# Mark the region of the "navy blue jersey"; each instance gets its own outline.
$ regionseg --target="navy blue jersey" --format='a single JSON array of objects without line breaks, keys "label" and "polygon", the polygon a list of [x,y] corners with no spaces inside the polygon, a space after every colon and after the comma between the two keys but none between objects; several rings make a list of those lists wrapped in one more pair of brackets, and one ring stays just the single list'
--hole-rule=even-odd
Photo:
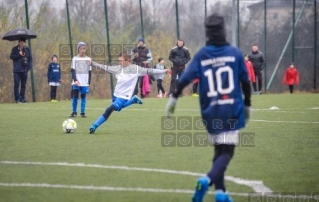
[{"label": "navy blue jersey", "polygon": [[241,51],[237,48],[229,45],[219,47],[213,46],[206,46],[200,49],[196,54],[188,67],[179,79],[179,83],[186,85],[192,82],[194,79],[199,78],[199,89],[201,113],[203,121],[206,126],[209,133],[217,133],[240,129],[245,126],[245,120],[244,105],[240,83],[241,81],[248,82],[248,74]]}]

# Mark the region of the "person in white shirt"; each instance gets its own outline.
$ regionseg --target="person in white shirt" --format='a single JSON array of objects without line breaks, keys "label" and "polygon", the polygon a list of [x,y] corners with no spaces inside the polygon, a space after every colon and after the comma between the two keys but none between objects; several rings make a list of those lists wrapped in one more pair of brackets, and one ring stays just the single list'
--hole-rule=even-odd
[{"label": "person in white shirt", "polygon": [[131,64],[131,55],[125,52],[124,52],[119,55],[119,59],[120,65],[114,66],[108,66],[96,63],[97,62],[92,62],[92,65],[100,68],[105,70],[110,73],[115,74],[117,81],[114,91],[113,98],[112,97],[113,102],[106,110],[104,114],[103,114],[93,123],[89,129],[89,133],[93,134],[99,126],[105,122],[114,110],[119,112],[121,109],[129,106],[136,103],[143,104],[142,100],[135,95],[132,97],[138,77],[146,75],[156,75],[166,73],[170,70],[161,70],[149,68],[143,68],[135,64]]},{"label": "person in white shirt", "polygon": [[73,57],[71,66],[72,86],[73,93],[72,104],[72,112],[70,116],[68,117],[76,117],[77,115],[77,108],[79,92],[81,95],[81,117],[84,118],[86,117],[85,113],[86,105],[86,96],[89,92],[89,88],[91,77],[91,69],[92,71],[91,62],[91,58],[85,55],[85,54],[87,47],[85,43],[83,42],[79,42],[77,46],[77,49],[79,54]]}]

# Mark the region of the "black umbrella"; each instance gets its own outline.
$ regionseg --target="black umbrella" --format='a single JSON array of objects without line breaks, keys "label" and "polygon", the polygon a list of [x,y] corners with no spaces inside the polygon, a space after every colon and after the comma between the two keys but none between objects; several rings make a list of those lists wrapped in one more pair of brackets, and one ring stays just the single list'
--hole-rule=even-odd
[{"label": "black umbrella", "polygon": [[8,32],[3,36],[2,40],[15,41],[20,39],[23,38],[27,40],[28,39],[32,39],[37,37],[37,35],[35,33],[28,29],[22,28],[17,28],[19,29],[15,29]]}]

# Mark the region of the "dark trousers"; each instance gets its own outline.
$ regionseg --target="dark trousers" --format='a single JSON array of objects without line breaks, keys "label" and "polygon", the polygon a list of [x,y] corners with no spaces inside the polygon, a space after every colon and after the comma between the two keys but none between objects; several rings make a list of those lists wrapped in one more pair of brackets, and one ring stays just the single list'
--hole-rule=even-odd
[{"label": "dark trousers", "polygon": [[162,85],[162,79],[157,79],[157,83],[158,93],[159,94],[160,89],[164,95],[165,91]]},{"label": "dark trousers", "polygon": [[185,68],[186,67],[181,68],[177,67],[173,67],[172,70],[171,80],[170,87],[170,94],[173,94],[175,92],[178,79],[176,79],[177,75],[179,79],[180,77],[183,72]]},{"label": "dark trousers", "polygon": [[[255,71],[254,69],[254,72],[257,78],[256,78],[258,82],[258,91],[262,91],[262,75],[261,71]],[[257,89],[256,82],[253,82],[253,86],[254,92],[257,92]]]},{"label": "dark trousers", "polygon": [[[17,101],[21,100],[25,100],[25,95],[26,85],[28,74],[28,72],[14,72],[14,92],[15,100]],[[19,87],[21,81],[21,88],[19,93]]]},{"label": "dark trousers", "polygon": [[294,86],[293,85],[289,85],[290,93],[293,93],[293,90]]},{"label": "dark trousers", "polygon": [[198,83],[193,83],[193,94],[197,94],[198,88]]},{"label": "dark trousers", "polygon": [[51,86],[51,93],[50,91],[51,100],[54,99],[55,101],[56,98],[57,86]]}]

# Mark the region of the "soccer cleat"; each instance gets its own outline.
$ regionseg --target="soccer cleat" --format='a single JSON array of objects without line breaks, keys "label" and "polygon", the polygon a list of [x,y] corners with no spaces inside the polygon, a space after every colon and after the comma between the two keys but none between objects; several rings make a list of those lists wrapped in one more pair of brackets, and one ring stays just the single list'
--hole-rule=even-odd
[{"label": "soccer cleat", "polygon": [[209,184],[208,177],[204,176],[206,177],[201,177],[198,179],[194,195],[192,199],[192,202],[202,202],[206,193],[208,190]]},{"label": "soccer cleat", "polygon": [[76,117],[77,116],[77,112],[72,112],[70,116],[68,117]]},{"label": "soccer cleat", "polygon": [[20,103],[19,100],[16,100],[15,103],[18,104]]},{"label": "soccer cleat", "polygon": [[135,95],[134,95],[132,99],[133,99],[135,103],[142,104],[143,104],[142,100]]},{"label": "soccer cleat", "polygon": [[94,133],[96,129],[96,128],[93,124],[89,129],[89,133],[91,134],[95,134]]},{"label": "soccer cleat", "polygon": [[200,96],[196,93],[192,94],[193,97],[198,97]]},{"label": "soccer cleat", "polygon": [[82,118],[86,118],[86,117],[85,113],[82,113],[80,114]]},{"label": "soccer cleat", "polygon": [[52,98],[51,102],[59,102],[57,100],[53,99]]},{"label": "soccer cleat", "polygon": [[23,99],[18,102],[25,103],[29,103],[27,100]]},{"label": "soccer cleat", "polygon": [[227,194],[229,193],[226,193],[221,190],[216,190],[215,195],[215,202],[233,202],[232,198]]}]

